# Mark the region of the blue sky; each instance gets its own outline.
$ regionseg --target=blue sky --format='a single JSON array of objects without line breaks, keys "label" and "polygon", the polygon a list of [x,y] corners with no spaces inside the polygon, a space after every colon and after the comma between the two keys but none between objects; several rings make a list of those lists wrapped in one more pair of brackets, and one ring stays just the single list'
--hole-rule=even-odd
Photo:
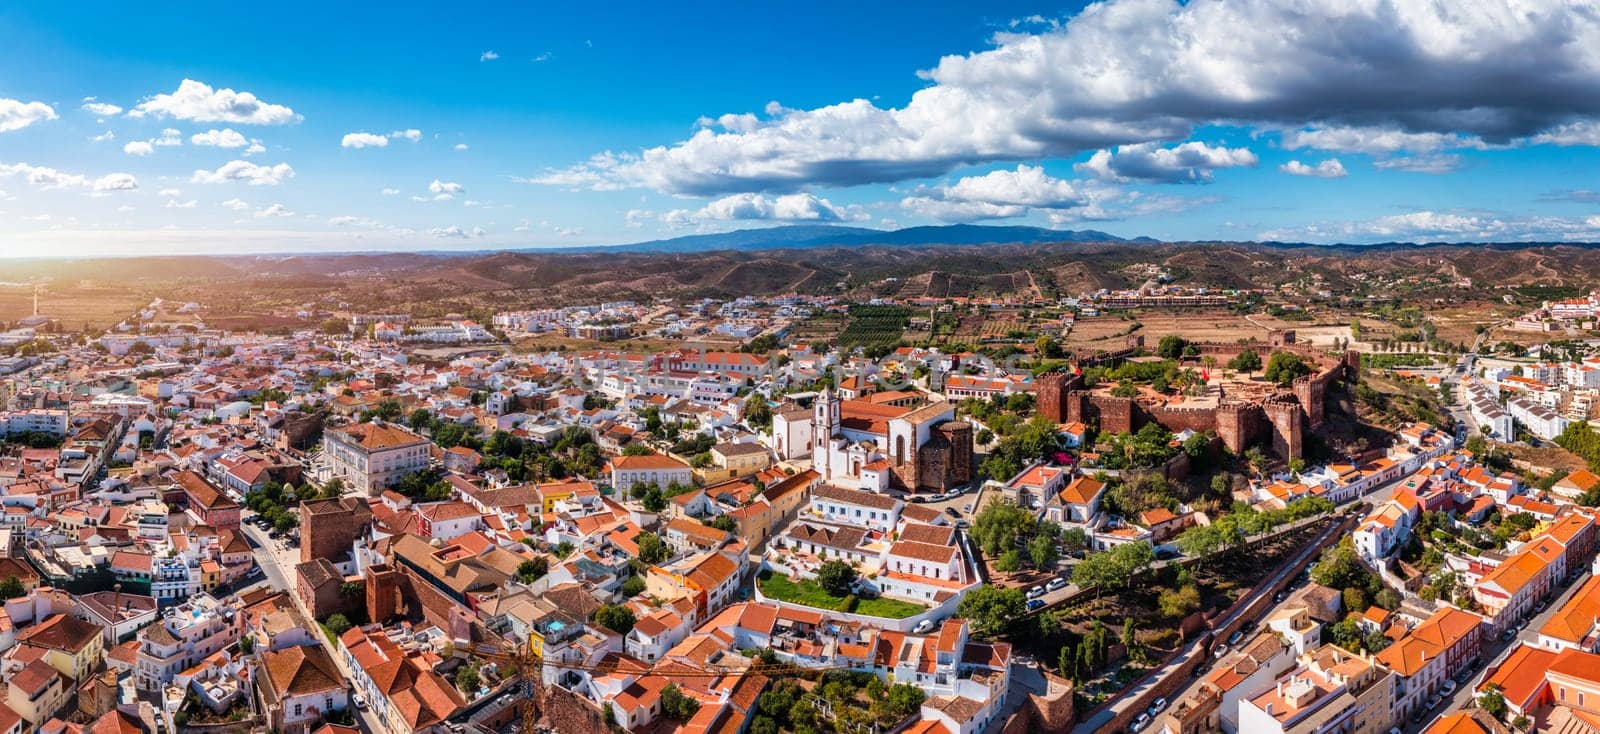
[{"label": "blue sky", "polygon": [[1600,239],[1596,144],[1600,142],[1600,30],[1593,15],[1548,2],[1438,9],[1418,0],[1354,0],[1347,2],[1114,0],[1096,6],[1013,3],[900,5],[851,3],[715,4],[685,10],[655,2],[540,9],[469,3],[441,5],[281,4],[271,8],[38,3],[0,6],[0,256],[531,247],[603,244],[798,222],[887,228],[953,222],[1027,224],[1176,239],[1277,239],[1329,242]]}]

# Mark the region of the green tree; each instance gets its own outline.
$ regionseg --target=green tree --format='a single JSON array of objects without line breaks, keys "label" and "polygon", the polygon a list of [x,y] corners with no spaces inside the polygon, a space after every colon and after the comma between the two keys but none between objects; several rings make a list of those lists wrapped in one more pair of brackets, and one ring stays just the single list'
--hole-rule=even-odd
[{"label": "green tree", "polygon": [[1169,335],[1161,338],[1158,343],[1157,350],[1157,354],[1163,358],[1176,360],[1183,356],[1184,350],[1187,344],[1186,340],[1181,337],[1173,335]]},{"label": "green tree", "polygon": [[477,665],[469,658],[467,663],[463,664],[455,673],[455,684],[458,689],[469,696],[469,700],[475,698],[475,694],[481,684],[481,680]]},{"label": "green tree", "polygon": [[1195,585],[1191,584],[1175,589],[1166,589],[1161,592],[1158,599],[1158,607],[1163,615],[1174,620],[1183,618],[1199,608],[1201,599],[1198,589]]},{"label": "green tree", "polygon": [[1017,549],[1008,549],[997,558],[993,564],[994,570],[1003,573],[1013,573],[1019,571],[1022,565],[1022,555]]},{"label": "green tree", "polygon": [[597,609],[594,616],[595,622],[622,635],[628,634],[636,622],[636,618],[632,610],[626,606],[607,604]]},{"label": "green tree", "polygon": [[1503,719],[1507,709],[1506,703],[1499,685],[1495,683],[1490,683],[1485,691],[1478,696],[1478,704],[1486,712],[1497,719]]},{"label": "green tree", "polygon": [[919,687],[906,683],[896,683],[888,689],[886,697],[888,710],[895,720],[901,720],[919,711],[925,697],[924,691]]},{"label": "green tree", "polygon": [[635,575],[631,575],[622,584],[621,591],[624,597],[631,598],[637,596],[646,590],[646,582],[641,576]]},{"label": "green tree", "polygon": [[16,575],[10,575],[0,582],[0,597],[7,600],[17,598],[24,596],[26,592],[23,585]]},{"label": "green tree", "polygon": [[666,560],[670,555],[670,549],[657,534],[649,532],[644,532],[636,540],[639,550],[639,559],[647,564],[658,564]]},{"label": "green tree", "polygon": [[548,559],[542,555],[520,562],[517,572],[517,578],[526,584],[531,584],[548,574]]},{"label": "green tree", "polygon": [[963,618],[968,619],[980,634],[995,635],[1025,613],[1025,596],[1020,589],[983,585],[967,593],[958,605],[957,614]]},{"label": "green tree", "polygon": [[1237,372],[1253,372],[1262,368],[1262,363],[1258,354],[1252,350],[1246,350],[1241,352],[1233,358],[1227,364],[1227,368]]},{"label": "green tree", "polygon": [[1033,538],[1028,545],[1029,558],[1036,568],[1043,570],[1053,569],[1059,560],[1055,539],[1049,535],[1041,534]]},{"label": "green tree", "polygon": [[660,696],[662,707],[662,714],[667,718],[680,722],[685,722],[692,718],[701,706],[698,701],[684,694],[676,683],[670,683],[661,690]]},{"label": "green tree", "polygon": [[816,574],[818,583],[825,592],[837,597],[842,597],[851,593],[851,588],[857,580],[858,574],[855,568],[846,562],[838,560],[828,560],[821,565]]},{"label": "green tree", "polygon": [[326,627],[336,635],[341,635],[353,625],[346,616],[340,613],[336,613],[328,617],[325,623]]},{"label": "green tree", "polygon": [[1313,369],[1300,355],[1290,352],[1274,352],[1269,358],[1263,374],[1267,380],[1283,385],[1287,385],[1300,376],[1311,374]]}]

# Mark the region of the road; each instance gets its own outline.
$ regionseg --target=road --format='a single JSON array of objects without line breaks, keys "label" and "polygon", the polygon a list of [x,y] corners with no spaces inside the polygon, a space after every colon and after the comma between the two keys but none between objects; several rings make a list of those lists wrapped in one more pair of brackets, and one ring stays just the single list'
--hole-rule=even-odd
[{"label": "road", "polygon": [[[1165,665],[1154,675],[1148,677],[1141,683],[1118,694],[1117,699],[1111,706],[1102,709],[1073,729],[1073,734],[1093,734],[1104,729],[1125,710],[1141,697],[1143,693],[1175,673],[1194,655],[1208,655],[1203,636],[1191,643],[1186,651]],[[1304,548],[1288,563],[1282,565],[1274,571],[1267,588],[1277,587],[1292,573],[1297,573],[1299,567],[1321,551],[1323,544],[1329,541],[1345,523],[1337,521]],[[1213,628],[1224,628],[1235,621],[1248,608],[1247,604],[1242,606],[1231,616],[1215,624]]]},{"label": "road", "polygon": [[[1510,642],[1502,641],[1498,633],[1486,641],[1480,654],[1480,660],[1489,662],[1470,668],[1471,675],[1464,680],[1458,680],[1458,689],[1437,711],[1436,715],[1423,721],[1431,724],[1432,720],[1451,712],[1462,709],[1474,696],[1474,692],[1484,671],[1501,662],[1514,646],[1523,643],[1538,645],[1538,630],[1555,614],[1557,610],[1574,596],[1579,588],[1589,577],[1588,573],[1580,572],[1555,595],[1544,611],[1535,614],[1518,632],[1517,636]],[[1407,721],[1402,729],[1407,734],[1423,731],[1425,724]]]},{"label": "road", "polygon": [[[294,566],[299,563],[299,548],[285,544],[281,545],[264,531],[247,522],[240,525],[242,530],[253,547],[256,562],[272,587],[285,592],[297,608],[303,620],[316,620],[294,591]],[[355,720],[365,734],[386,734],[389,730],[380,720],[370,705],[364,709],[351,708],[356,713]],[[347,681],[353,681],[354,677],[342,657],[320,628],[310,630],[313,637],[329,654]],[[256,514],[246,509],[242,514],[242,519],[248,520]]]}]

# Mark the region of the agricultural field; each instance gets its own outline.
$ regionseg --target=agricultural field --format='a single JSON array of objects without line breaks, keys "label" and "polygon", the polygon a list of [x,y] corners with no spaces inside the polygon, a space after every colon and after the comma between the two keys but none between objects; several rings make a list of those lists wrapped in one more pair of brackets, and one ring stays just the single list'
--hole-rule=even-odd
[{"label": "agricultural field", "polygon": [[912,314],[910,309],[897,306],[882,306],[860,305],[850,307],[850,321],[838,337],[839,346],[847,350],[860,347],[870,352],[892,350],[906,335],[906,326]]},{"label": "agricultural field", "polygon": [[[131,288],[90,284],[80,284],[72,286],[50,286],[41,290],[39,302],[41,314],[60,320],[63,329],[80,330],[86,325],[97,331],[114,325],[148,303],[151,298]],[[0,321],[12,323],[33,314],[33,288],[29,286],[0,286]]]},{"label": "agricultural field", "polygon": [[1162,336],[1175,335],[1193,341],[1236,342],[1243,339],[1265,340],[1270,330],[1276,328],[1297,328],[1293,324],[1262,316],[1246,316],[1224,311],[1196,312],[1160,312],[1138,311],[1126,313],[1131,319],[1124,319],[1122,312],[1113,312],[1108,315],[1078,320],[1066,340],[1067,346],[1108,347],[1108,341],[1118,342],[1137,323],[1140,327],[1131,333],[1143,334],[1147,347],[1152,347]]}]

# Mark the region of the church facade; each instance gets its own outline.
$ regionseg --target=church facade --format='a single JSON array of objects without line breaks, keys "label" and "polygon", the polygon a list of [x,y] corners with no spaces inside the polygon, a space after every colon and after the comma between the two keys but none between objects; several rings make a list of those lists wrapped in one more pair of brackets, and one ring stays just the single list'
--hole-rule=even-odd
[{"label": "church facade", "polygon": [[969,423],[955,420],[954,404],[943,399],[913,408],[874,403],[867,400],[844,400],[830,388],[817,397],[810,411],[797,410],[775,414],[771,438],[776,452],[784,460],[808,458],[824,484],[881,492],[892,488],[905,490],[943,491],[973,480],[973,431]]}]

